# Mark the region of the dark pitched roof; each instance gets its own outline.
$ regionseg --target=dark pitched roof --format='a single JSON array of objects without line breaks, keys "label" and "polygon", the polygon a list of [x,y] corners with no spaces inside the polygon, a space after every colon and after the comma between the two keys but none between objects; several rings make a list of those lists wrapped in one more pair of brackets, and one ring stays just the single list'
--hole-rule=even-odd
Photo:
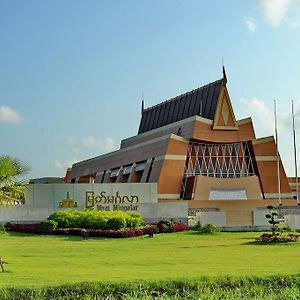
[{"label": "dark pitched roof", "polygon": [[195,115],[201,116],[205,118],[213,120],[222,83],[226,84],[226,77],[216,81],[171,99],[154,106],[142,110],[142,114],[138,134],[142,133],[179,121]]}]

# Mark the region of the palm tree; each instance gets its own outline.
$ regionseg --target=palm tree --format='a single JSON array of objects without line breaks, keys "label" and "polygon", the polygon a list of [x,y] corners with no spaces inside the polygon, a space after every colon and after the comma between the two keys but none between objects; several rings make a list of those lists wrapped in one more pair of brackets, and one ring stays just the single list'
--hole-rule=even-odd
[{"label": "palm tree", "polygon": [[29,171],[28,167],[17,159],[13,157],[5,155],[1,155],[0,158],[0,205],[8,205],[8,206],[12,205],[21,204],[25,202],[25,183],[19,180],[19,176],[23,175]]}]

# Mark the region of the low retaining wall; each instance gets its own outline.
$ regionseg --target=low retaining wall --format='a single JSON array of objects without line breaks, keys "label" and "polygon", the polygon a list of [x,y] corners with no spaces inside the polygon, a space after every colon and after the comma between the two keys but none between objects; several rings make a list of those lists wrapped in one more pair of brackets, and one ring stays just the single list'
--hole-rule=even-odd
[{"label": "low retaining wall", "polygon": [[242,226],[224,227],[220,227],[220,231],[225,232],[258,232],[269,231],[271,230],[271,226],[269,225],[265,226]]},{"label": "low retaining wall", "polygon": [[172,219],[176,222],[187,224],[188,216],[188,206],[186,202],[182,201],[158,202],[157,195],[157,187],[156,183],[134,184],[119,183],[121,184],[29,184],[24,205],[9,207],[0,207],[0,223],[8,222],[21,223],[36,223],[44,220],[55,211],[59,210],[74,209],[113,210],[120,210],[140,213],[144,220],[148,223],[167,219]]}]

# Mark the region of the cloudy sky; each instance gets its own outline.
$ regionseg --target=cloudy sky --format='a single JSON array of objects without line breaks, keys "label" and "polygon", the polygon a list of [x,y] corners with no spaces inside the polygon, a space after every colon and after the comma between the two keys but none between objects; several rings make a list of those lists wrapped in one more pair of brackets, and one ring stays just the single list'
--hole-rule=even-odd
[{"label": "cloudy sky", "polygon": [[67,167],[78,161],[117,149],[121,139],[135,135],[140,121],[140,103],[143,92],[147,107],[220,78],[223,59],[226,66],[229,90],[237,119],[252,116],[258,137],[273,135],[273,98],[278,102],[279,148],[289,176],[294,174],[290,107],[291,99],[295,101],[300,156],[300,0],[222,0],[163,0],[143,1],[139,0],[115,1],[104,0],[98,1],[57,0],[45,1],[10,1],[0,0],[0,153],[16,156],[31,166],[29,177],[63,176]]}]

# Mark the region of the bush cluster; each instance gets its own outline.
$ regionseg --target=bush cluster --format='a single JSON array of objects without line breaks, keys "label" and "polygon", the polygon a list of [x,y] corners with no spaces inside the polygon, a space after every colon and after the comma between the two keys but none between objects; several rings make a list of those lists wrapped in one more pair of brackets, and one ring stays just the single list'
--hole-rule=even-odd
[{"label": "bush cluster", "polygon": [[[48,217],[48,221],[53,221],[57,223],[57,226],[53,228],[82,228],[86,229],[107,230],[118,230],[124,228],[137,228],[143,226],[144,222],[140,214],[136,213],[128,213],[120,211],[115,212],[109,211],[91,211],[69,210],[62,211],[57,211]],[[53,226],[49,224],[46,224],[46,226]]]},{"label": "bush cluster", "polygon": [[200,225],[202,224],[198,224],[195,229],[200,233],[205,234],[213,234],[218,232],[221,230],[218,227],[213,224],[207,224],[203,226]]},{"label": "bush cluster", "polygon": [[157,223],[152,223],[151,225],[153,229],[153,233],[165,233],[178,232],[185,231],[189,228],[184,224],[180,223],[174,223],[173,221],[169,220],[163,220]]},{"label": "bush cluster", "polygon": [[300,235],[294,234],[283,235],[277,234],[271,234],[265,233],[260,236],[261,237],[256,238],[256,242],[263,243],[282,243],[297,242],[300,236]]}]

